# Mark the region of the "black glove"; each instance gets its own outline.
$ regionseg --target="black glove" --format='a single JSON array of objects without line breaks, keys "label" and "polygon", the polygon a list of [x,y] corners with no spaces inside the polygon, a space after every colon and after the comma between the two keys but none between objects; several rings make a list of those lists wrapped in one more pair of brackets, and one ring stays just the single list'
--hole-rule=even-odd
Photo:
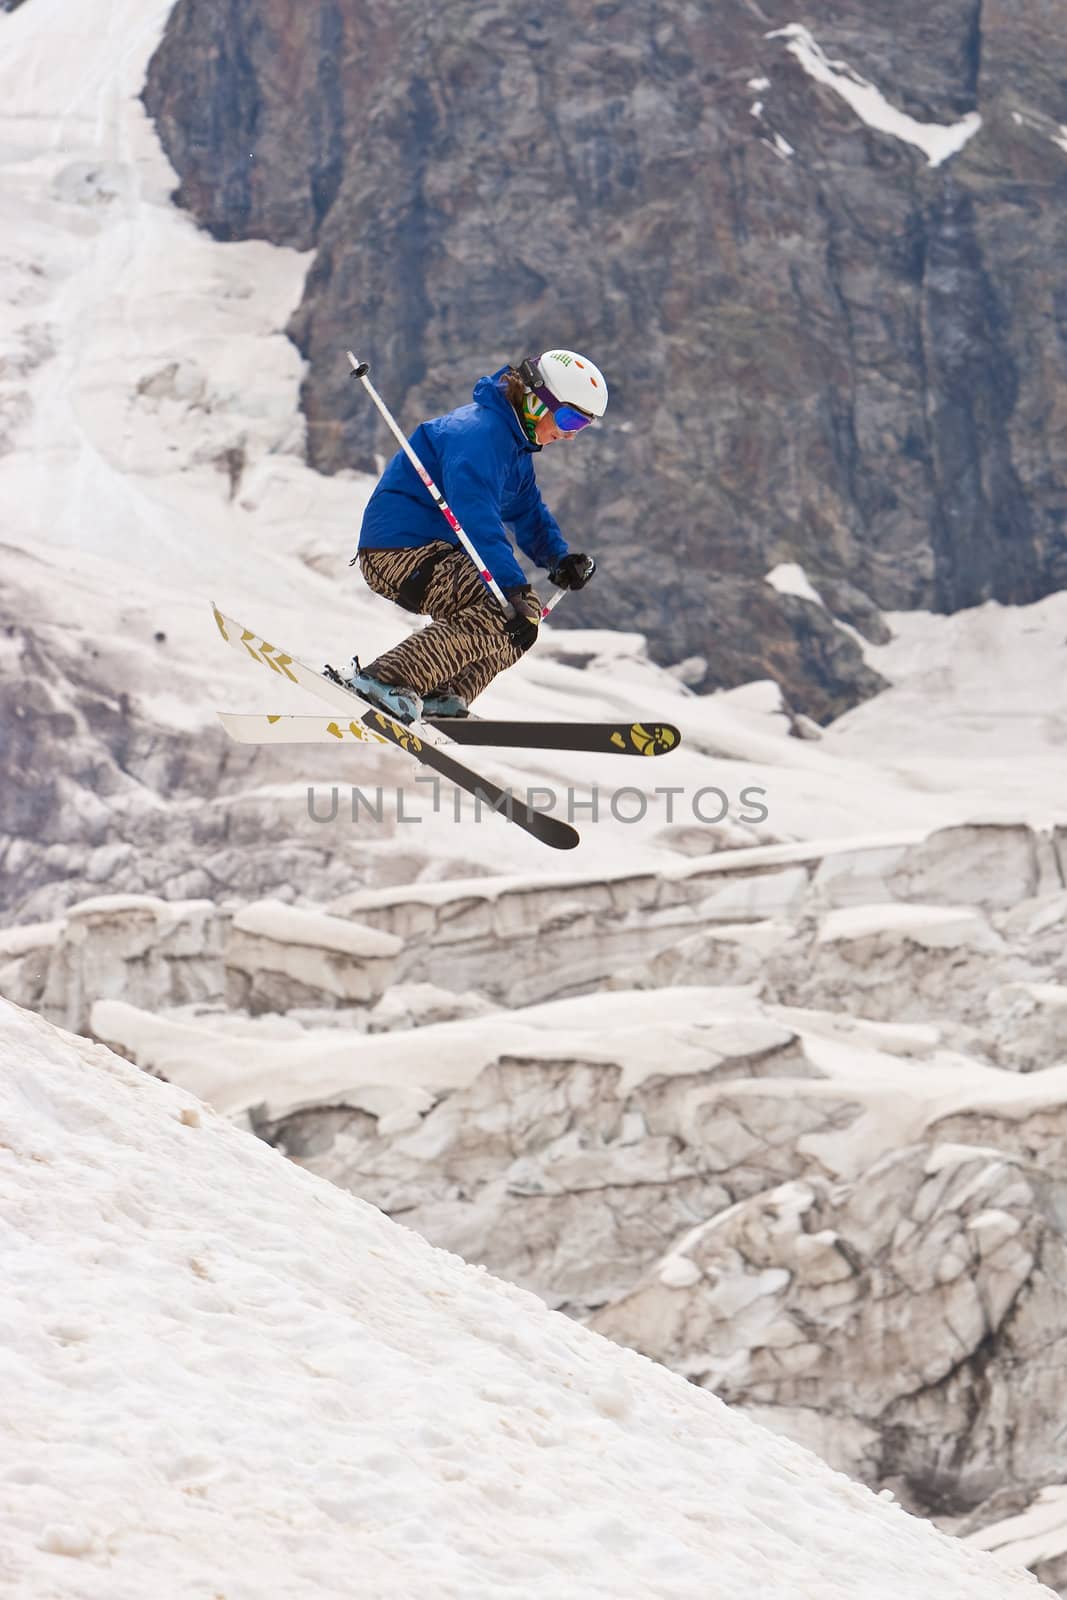
[{"label": "black glove", "polygon": [[564,557],[549,574],[550,581],[559,588],[566,590],[581,590],[596,572],[596,562],[592,557],[579,553],[571,553]]},{"label": "black glove", "polygon": [[528,584],[506,591],[506,597],[514,609],[515,615],[505,623],[505,629],[520,653],[524,653],[537,641],[541,607],[539,600]]}]

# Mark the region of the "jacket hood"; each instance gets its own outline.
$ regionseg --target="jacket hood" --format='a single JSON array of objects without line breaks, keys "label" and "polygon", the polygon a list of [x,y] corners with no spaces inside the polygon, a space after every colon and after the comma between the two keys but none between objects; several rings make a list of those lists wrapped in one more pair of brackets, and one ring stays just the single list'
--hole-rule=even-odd
[{"label": "jacket hood", "polygon": [[494,410],[507,417],[516,437],[526,449],[532,453],[539,452],[542,447],[530,441],[520,420],[500,385],[500,380],[509,369],[506,365],[491,375],[481,377],[474,386],[473,399],[475,403]]}]

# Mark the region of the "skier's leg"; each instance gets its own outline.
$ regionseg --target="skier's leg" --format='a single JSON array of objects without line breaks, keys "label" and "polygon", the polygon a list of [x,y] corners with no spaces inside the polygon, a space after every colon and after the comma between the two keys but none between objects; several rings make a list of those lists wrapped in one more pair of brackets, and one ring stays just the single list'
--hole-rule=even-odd
[{"label": "skier's leg", "polygon": [[434,565],[437,561],[454,553],[454,547],[442,540],[414,547],[361,549],[358,553],[359,566],[365,581],[373,591],[411,611],[419,612],[425,609],[422,602]]},{"label": "skier's leg", "polygon": [[[430,626],[413,634],[369,665],[367,671],[386,682],[408,684],[421,696],[447,691],[461,694],[467,701],[486,686],[498,672],[515,663],[523,653],[507,630],[507,620],[464,552],[458,550],[435,566],[421,607],[434,618]],[[531,594],[522,601],[522,609],[535,618],[541,613],[537,597]]]},{"label": "skier's leg", "polygon": [[[480,646],[478,634],[470,641],[480,649],[480,653],[466,665],[456,668],[449,679],[438,686],[425,697],[427,715],[463,715],[477,696],[492,682],[499,672],[516,663],[524,652],[515,645],[509,634],[494,629],[484,644]],[[521,608],[529,604],[531,620],[536,622],[540,615],[540,603],[533,591]],[[458,627],[469,626],[468,616],[456,619]]]},{"label": "skier's leg", "polygon": [[447,687],[448,694],[456,697],[469,707],[476,697],[484,691],[497,675],[499,670],[492,660],[484,658],[457,672]]},{"label": "skier's leg", "polygon": [[[526,646],[516,646],[498,605],[478,579],[480,587],[470,592],[472,602],[453,618],[455,624],[466,631],[471,643],[479,649],[474,658],[454,670],[449,680],[435,691],[459,699],[466,708],[493,680],[499,672],[515,664],[525,652]],[[513,608],[537,624],[540,620],[541,602],[533,589],[521,594],[511,594]],[[484,630],[480,626],[483,616],[486,626]]]},{"label": "skier's leg", "polygon": [[[418,611],[435,562],[453,551],[447,541],[435,541],[429,545],[406,548],[384,548],[359,550],[359,566],[366,582],[373,591],[411,611]],[[376,662],[363,669],[356,657],[349,679],[350,684],[376,705],[407,722],[422,715],[421,695],[402,675],[394,676],[387,666],[383,672]]]}]

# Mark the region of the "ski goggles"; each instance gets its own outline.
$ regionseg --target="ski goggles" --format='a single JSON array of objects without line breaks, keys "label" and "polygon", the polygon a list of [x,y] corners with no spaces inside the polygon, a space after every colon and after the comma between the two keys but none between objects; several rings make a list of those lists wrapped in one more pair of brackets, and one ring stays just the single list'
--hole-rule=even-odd
[{"label": "ski goggles", "polygon": [[546,386],[536,386],[532,391],[552,415],[556,425],[562,431],[568,433],[577,432],[594,422],[594,417],[570,403],[559,401]]}]

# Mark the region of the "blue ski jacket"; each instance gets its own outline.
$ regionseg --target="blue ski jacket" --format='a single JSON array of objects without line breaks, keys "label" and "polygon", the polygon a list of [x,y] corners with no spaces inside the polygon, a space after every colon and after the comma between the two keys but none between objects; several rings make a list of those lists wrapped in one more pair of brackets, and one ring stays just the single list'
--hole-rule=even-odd
[{"label": "blue ski jacket", "polygon": [[[479,379],[473,391],[473,403],[421,424],[408,440],[475,547],[483,563],[505,592],[528,582],[514,554],[504,525],[512,527],[518,547],[541,568],[553,568],[568,552],[568,545],[537,489],[532,456],[542,447],[532,444],[499,382],[507,368]],[[458,540],[404,453],[399,450],[386,467],[365,510],[359,538],[360,549],[416,547],[442,538],[459,547]]]}]

